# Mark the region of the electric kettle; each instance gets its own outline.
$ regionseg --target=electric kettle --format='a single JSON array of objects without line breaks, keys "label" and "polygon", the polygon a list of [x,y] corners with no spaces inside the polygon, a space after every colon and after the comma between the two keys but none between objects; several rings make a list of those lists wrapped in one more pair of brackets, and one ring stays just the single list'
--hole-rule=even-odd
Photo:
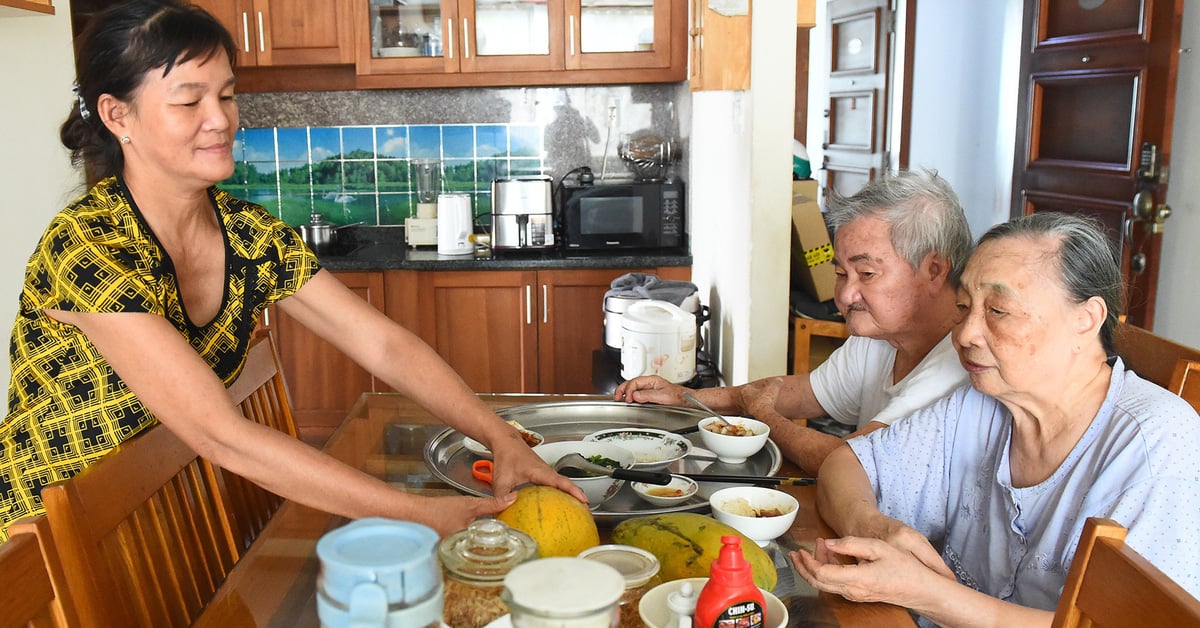
[{"label": "electric kettle", "polygon": [[442,194],[438,196],[437,207],[437,252],[441,255],[465,255],[474,253],[474,246],[471,240],[473,229],[473,214],[470,195],[460,194]]}]

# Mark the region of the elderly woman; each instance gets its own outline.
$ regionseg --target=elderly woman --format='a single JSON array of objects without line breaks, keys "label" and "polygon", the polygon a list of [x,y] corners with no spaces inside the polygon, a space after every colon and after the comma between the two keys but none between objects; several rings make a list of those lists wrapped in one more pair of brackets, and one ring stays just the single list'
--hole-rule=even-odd
[{"label": "elderly woman", "polygon": [[[347,517],[381,516],[423,522],[444,534],[463,528],[478,515],[496,513],[514,501],[513,487],[528,482],[554,485],[584,500],[582,492],[539,459],[512,428],[488,409],[430,347],[357,297],[321,267],[293,229],[257,205],[238,200],[215,186],[235,171],[232,151],[238,120],[232,65],[235,49],[231,36],[211,15],[196,7],[167,0],[136,0],[115,4],[92,20],[78,52],[76,97],[60,135],[76,162],[84,164],[91,189],[53,219],[29,261],[11,344],[12,377],[8,415],[0,424],[0,541],[12,520],[42,512],[41,489],[49,483],[71,477],[133,435],[160,422],[201,455],[289,499]],[[264,310],[273,304],[331,342],[393,388],[409,396],[454,427],[489,445],[498,461],[494,498],[431,497],[407,494],[280,433],[244,419],[223,389],[241,373],[251,336]]]},{"label": "elderly woman", "polygon": [[1129,529],[1128,543],[1194,595],[1200,593],[1200,483],[1193,456],[1200,439],[1200,419],[1185,401],[1127,371],[1119,358],[1110,359],[1122,290],[1116,251],[1098,226],[1082,218],[1041,212],[996,226],[984,235],[965,269],[958,301],[964,317],[953,332],[955,345],[972,382],[907,420],[852,441],[829,457],[820,472],[820,513],[843,538],[818,541],[814,552],[793,552],[793,565],[813,586],[859,601],[884,601],[905,606],[939,625],[1049,625],[1086,517],[1110,517]]}]

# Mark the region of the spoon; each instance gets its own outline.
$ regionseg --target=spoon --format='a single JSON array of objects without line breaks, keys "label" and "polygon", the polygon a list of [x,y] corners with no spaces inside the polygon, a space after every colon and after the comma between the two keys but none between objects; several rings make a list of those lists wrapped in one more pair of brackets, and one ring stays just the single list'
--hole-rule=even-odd
[{"label": "spoon", "polygon": [[553,466],[555,471],[560,471],[565,468],[574,468],[588,472],[606,475],[613,478],[647,483],[657,485],[666,485],[671,483],[672,479],[670,473],[616,468],[612,468],[591,462],[578,453],[570,453],[560,458]]},{"label": "spoon", "polygon": [[725,420],[724,417],[700,401],[694,396],[687,392],[683,392],[682,397],[697,407],[707,412],[711,415],[716,418],[717,421],[726,426],[731,426],[732,424]]}]

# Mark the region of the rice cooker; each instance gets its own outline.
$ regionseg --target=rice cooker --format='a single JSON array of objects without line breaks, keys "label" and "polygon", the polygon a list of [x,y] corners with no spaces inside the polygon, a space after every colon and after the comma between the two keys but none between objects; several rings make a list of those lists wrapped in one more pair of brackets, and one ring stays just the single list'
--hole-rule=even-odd
[{"label": "rice cooker", "polygon": [[653,300],[640,300],[630,304],[622,316],[621,377],[627,380],[644,375],[658,375],[675,384],[685,383],[694,377],[696,368],[697,327],[695,315],[669,302]]},{"label": "rice cooker", "polygon": [[[623,331],[622,320],[625,313],[632,304],[642,301],[650,300],[645,297],[630,295],[609,295],[604,298],[603,309],[605,314],[604,321],[604,341],[605,349],[614,357],[619,356],[622,346]],[[701,307],[698,293],[694,292],[680,303],[679,307],[685,311],[693,314],[696,323],[700,320],[697,314],[701,311]]]}]

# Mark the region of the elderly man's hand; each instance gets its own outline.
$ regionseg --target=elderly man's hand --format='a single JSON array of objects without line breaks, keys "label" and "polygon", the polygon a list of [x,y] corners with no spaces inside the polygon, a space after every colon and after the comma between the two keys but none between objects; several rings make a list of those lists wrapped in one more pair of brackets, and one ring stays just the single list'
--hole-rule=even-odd
[{"label": "elderly man's hand", "polygon": [[651,403],[665,405],[684,406],[688,405],[682,396],[686,388],[669,382],[665,379],[656,375],[642,376],[621,383],[614,392],[614,400],[635,403]]}]

